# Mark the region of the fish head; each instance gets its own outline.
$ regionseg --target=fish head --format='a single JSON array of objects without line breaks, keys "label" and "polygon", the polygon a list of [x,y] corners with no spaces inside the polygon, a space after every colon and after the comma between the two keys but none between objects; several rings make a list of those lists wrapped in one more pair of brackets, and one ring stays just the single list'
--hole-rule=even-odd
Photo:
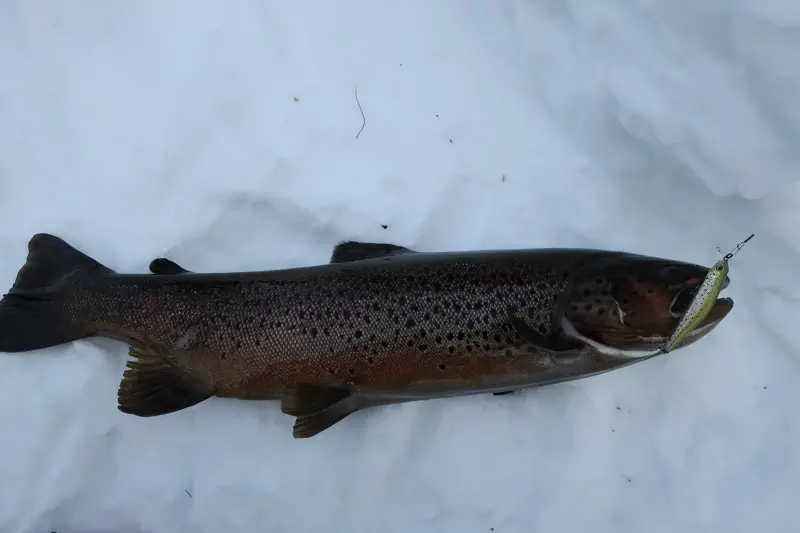
[{"label": "fish head", "polygon": [[[709,268],[690,263],[630,254],[622,254],[587,265],[575,274],[557,310],[558,318],[563,321],[561,331],[571,331],[606,348],[616,350],[652,352],[660,347],[674,332],[708,273]],[[726,317],[733,307],[733,299],[719,297],[707,317],[681,341],[679,347],[688,346],[708,334]],[[726,275],[723,285],[723,290],[731,281]]]}]

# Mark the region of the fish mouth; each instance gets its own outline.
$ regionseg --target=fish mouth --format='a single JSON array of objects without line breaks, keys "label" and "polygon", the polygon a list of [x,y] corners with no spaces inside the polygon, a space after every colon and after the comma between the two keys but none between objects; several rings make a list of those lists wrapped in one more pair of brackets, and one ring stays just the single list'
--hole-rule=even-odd
[{"label": "fish mouth", "polygon": [[[705,319],[689,333],[686,336],[674,349],[687,346],[699,340],[704,337],[719,325],[724,318],[728,315],[733,308],[734,302],[731,298],[726,297],[717,299],[712,309]],[[661,336],[654,339],[657,344],[663,344],[668,340],[669,336]],[[676,318],[680,319],[684,314],[680,314]],[[645,339],[639,339],[644,342]],[[725,285],[727,287],[727,280]]]},{"label": "fish mouth", "polygon": [[[573,280],[554,316],[555,321],[566,337],[589,346],[606,355],[625,358],[641,358],[663,353],[661,348],[675,331],[679,322],[688,310],[709,269],[700,265],[636,256],[624,261],[590,269]],[[708,315],[671,350],[690,345],[704,337],[717,327],[733,308],[733,299],[724,297],[717,299]],[[729,286],[730,280],[727,276],[723,283],[723,290]]]}]

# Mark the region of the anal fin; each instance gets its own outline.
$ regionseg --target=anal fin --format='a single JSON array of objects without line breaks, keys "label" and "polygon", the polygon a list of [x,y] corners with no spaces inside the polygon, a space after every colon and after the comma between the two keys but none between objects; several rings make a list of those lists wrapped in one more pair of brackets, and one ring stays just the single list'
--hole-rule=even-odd
[{"label": "anal fin", "polygon": [[284,413],[297,417],[293,429],[293,438],[309,438],[325,430],[365,406],[359,401],[359,397],[347,389],[300,384],[296,384],[285,388],[281,400],[281,408]]},{"label": "anal fin", "polygon": [[149,269],[152,274],[161,275],[173,275],[187,274],[192,273],[175,262],[165,258],[157,258],[150,262]]},{"label": "anal fin", "polygon": [[294,384],[284,388],[281,399],[281,409],[283,413],[293,416],[306,416],[317,413],[350,396],[351,392],[345,388],[328,387],[304,384]]},{"label": "anal fin", "polygon": [[136,359],[129,361],[118,390],[118,409],[125,413],[143,417],[157,416],[179,411],[197,404],[211,397],[208,385],[172,364],[162,356],[139,344],[133,344],[130,349],[130,355]]},{"label": "anal fin", "polygon": [[408,248],[396,245],[385,243],[371,243],[351,241],[345,241],[336,245],[333,250],[330,263],[339,263],[393,256],[417,252]]}]

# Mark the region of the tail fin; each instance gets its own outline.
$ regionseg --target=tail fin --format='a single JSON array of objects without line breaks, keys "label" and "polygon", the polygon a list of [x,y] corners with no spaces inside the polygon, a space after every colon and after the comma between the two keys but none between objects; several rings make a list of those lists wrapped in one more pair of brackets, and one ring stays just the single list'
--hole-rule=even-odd
[{"label": "tail fin", "polygon": [[0,352],[25,352],[54,346],[89,336],[92,333],[72,324],[62,307],[63,286],[68,277],[77,272],[88,274],[113,273],[113,271],[74,248],[61,239],[50,234],[36,234],[29,240],[27,261],[19,271],[12,288],[0,301]]}]

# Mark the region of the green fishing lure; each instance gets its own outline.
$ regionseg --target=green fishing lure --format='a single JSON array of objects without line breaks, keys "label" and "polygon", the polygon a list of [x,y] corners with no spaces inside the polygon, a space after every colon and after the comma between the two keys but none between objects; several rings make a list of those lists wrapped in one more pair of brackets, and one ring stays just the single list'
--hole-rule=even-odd
[{"label": "green fishing lure", "polygon": [[[661,349],[664,354],[671,351],[710,314],[723,287],[726,278],[729,272],[729,260],[740,251],[745,244],[753,238],[755,234],[752,234],[728,253],[710,269],[696,293],[688,309],[679,322],[675,330]],[[721,250],[717,248],[721,255]]]}]

